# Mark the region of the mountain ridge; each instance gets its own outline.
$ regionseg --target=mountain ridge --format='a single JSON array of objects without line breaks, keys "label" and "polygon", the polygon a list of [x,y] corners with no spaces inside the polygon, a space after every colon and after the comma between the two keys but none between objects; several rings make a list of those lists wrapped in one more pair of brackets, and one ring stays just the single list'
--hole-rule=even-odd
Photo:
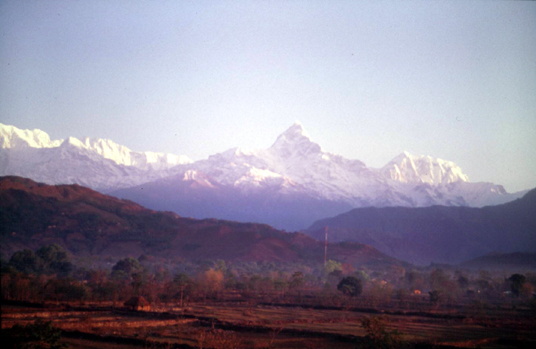
[{"label": "mountain ridge", "polygon": [[21,130],[13,126],[0,124],[0,175],[18,175],[51,184],[78,184],[88,186],[101,191],[122,186],[132,186],[166,176],[169,169],[179,164],[193,162],[187,156],[163,153],[149,152],[137,152],[107,139],[93,138],[86,137],[80,140],[74,137],[69,137],[63,140],[51,140],[47,133],[39,129],[29,130]]},{"label": "mountain ridge", "polygon": [[[1,144],[0,153],[0,175],[19,175],[51,184],[66,184],[75,183],[133,200],[150,207],[174,211],[180,214],[186,214],[178,208],[187,206],[188,202],[177,202],[176,195],[193,194],[195,188],[208,192],[206,204],[210,209],[192,215],[197,218],[208,218],[210,214],[221,219],[227,218],[266,223],[285,229],[300,229],[309,225],[316,219],[343,212],[349,208],[373,206],[377,207],[394,206],[416,207],[436,205],[459,206],[481,206],[498,204],[510,201],[521,196],[523,192],[508,194],[502,186],[487,182],[472,183],[458,166],[450,161],[403,152],[380,169],[369,168],[359,160],[352,160],[324,151],[321,146],[311,140],[300,123],[295,123],[278,137],[269,148],[253,150],[234,148],[195,162],[172,154],[134,152],[109,140],[68,138],[64,141],[52,141],[44,131],[19,130],[12,126],[0,125]],[[312,217],[306,213],[295,215],[296,219],[290,224],[279,222],[288,219],[275,213],[278,209],[267,207],[285,201],[287,210],[297,210],[296,205],[312,206],[322,216]],[[226,201],[249,205],[260,210],[271,211],[264,217],[259,213],[247,215],[234,214],[230,216],[218,215]],[[155,192],[162,193],[159,206],[155,206],[152,194],[142,190],[149,187]],[[226,211],[239,212],[242,208],[236,207]],[[242,200],[233,200],[236,195]],[[25,139],[26,144],[19,144]]]},{"label": "mountain ridge", "polygon": [[[58,243],[72,253],[80,257],[96,255],[120,258],[145,254],[168,258],[191,260],[217,259],[251,261],[294,262],[308,262],[321,263],[324,256],[324,244],[301,233],[286,233],[264,224],[244,223],[212,219],[198,220],[178,216],[174,213],[153,211],[133,202],[112,197],[78,185],[62,185],[52,186],[20,177],[0,177],[0,235],[2,239],[1,251],[8,255],[18,250],[28,248],[35,249],[43,245]],[[330,258],[346,263],[380,266],[408,264],[386,256],[370,246],[355,243],[351,244],[329,244]]]},{"label": "mountain ridge", "polygon": [[164,153],[160,153],[148,151],[142,152],[133,151],[122,145],[120,145],[109,139],[95,138],[85,137],[80,140],[71,136],[63,140],[51,140],[49,135],[45,132],[39,129],[29,130],[22,130],[12,126],[0,123],[0,149],[35,148],[56,148],[69,145],[95,153],[120,165],[142,168],[149,165],[158,165],[162,166],[168,164],[167,168],[179,164],[193,162],[187,156]]},{"label": "mountain ridge", "polygon": [[394,257],[417,264],[442,263],[458,263],[493,252],[509,253],[514,252],[536,252],[536,188],[520,198],[504,204],[479,208],[471,207],[458,207],[436,206],[409,208],[405,207],[363,208],[356,208],[337,216],[316,221],[304,232],[317,239],[323,239],[324,228],[328,227],[331,242],[352,241],[368,244]]},{"label": "mountain ridge", "polygon": [[505,271],[518,272],[521,270],[536,270],[536,253],[520,252],[503,253],[495,252],[491,252],[491,253],[466,261],[460,264],[461,267],[465,268],[481,270],[501,270]]}]

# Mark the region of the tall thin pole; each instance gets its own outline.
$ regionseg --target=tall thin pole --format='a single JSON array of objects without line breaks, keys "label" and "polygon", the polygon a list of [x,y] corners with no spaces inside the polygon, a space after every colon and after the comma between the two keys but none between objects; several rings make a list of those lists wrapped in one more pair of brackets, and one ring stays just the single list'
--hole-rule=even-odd
[{"label": "tall thin pole", "polygon": [[324,266],[326,266],[327,259],[327,255],[328,239],[328,228],[329,227],[325,226],[325,249],[324,262]]}]

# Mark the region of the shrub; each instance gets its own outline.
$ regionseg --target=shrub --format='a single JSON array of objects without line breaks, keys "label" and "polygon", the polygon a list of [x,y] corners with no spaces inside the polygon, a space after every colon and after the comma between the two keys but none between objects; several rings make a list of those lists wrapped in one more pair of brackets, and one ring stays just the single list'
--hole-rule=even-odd
[{"label": "shrub", "polygon": [[435,303],[439,302],[441,294],[441,292],[437,290],[434,290],[429,292],[429,298],[431,303]]},{"label": "shrub", "polygon": [[507,279],[510,283],[511,290],[513,294],[517,297],[519,296],[524,284],[525,284],[526,280],[525,276],[520,274],[513,274]]},{"label": "shrub", "polygon": [[347,296],[354,297],[360,295],[362,292],[362,287],[361,280],[357,279],[358,278],[351,276],[347,276],[349,277],[344,277],[339,283],[337,286],[337,289]]},{"label": "shrub", "polygon": [[61,330],[54,328],[51,324],[51,322],[45,322],[38,320],[33,323],[22,326],[17,324],[10,329],[6,330],[2,330],[2,346],[9,349],[13,348],[34,349],[44,348],[57,349],[66,348],[67,344],[60,343],[61,335]]},{"label": "shrub", "polygon": [[367,334],[365,338],[364,347],[367,348],[381,349],[402,348],[406,347],[406,343],[401,338],[401,333],[397,330],[387,331],[386,320],[382,317],[368,317],[363,319],[361,323]]}]

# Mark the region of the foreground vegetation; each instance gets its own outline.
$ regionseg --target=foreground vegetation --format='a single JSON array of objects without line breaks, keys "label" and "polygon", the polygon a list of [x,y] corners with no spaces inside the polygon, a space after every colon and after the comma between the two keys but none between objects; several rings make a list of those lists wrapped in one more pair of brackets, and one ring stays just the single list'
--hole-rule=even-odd
[{"label": "foreground vegetation", "polygon": [[[535,344],[536,304],[533,297],[536,275],[530,272],[510,273],[458,270],[446,267],[408,268],[393,266],[373,270],[330,260],[324,265],[228,262],[222,260],[189,262],[181,260],[160,259],[150,256],[117,260],[91,258],[72,261],[61,247],[51,244],[34,251],[26,250],[15,253],[8,260],[2,260],[1,294],[2,300],[2,342],[16,343],[12,347],[40,347],[33,342],[23,342],[26,333],[45,333],[37,341],[47,340],[47,333],[55,340],[59,335],[54,329],[61,329],[61,340],[41,347],[69,344],[73,347],[102,347],[106,344],[130,347],[242,348],[374,348],[449,347],[508,347],[514,345]],[[135,296],[141,296],[151,305],[142,312],[128,309],[124,303]]]}]

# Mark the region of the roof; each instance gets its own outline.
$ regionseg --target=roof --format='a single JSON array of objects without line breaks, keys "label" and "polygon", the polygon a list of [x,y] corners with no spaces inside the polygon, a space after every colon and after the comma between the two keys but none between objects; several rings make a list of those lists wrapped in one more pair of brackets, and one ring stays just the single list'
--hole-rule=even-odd
[{"label": "roof", "polygon": [[123,304],[126,306],[147,306],[151,304],[141,296],[136,296],[131,298]]}]

